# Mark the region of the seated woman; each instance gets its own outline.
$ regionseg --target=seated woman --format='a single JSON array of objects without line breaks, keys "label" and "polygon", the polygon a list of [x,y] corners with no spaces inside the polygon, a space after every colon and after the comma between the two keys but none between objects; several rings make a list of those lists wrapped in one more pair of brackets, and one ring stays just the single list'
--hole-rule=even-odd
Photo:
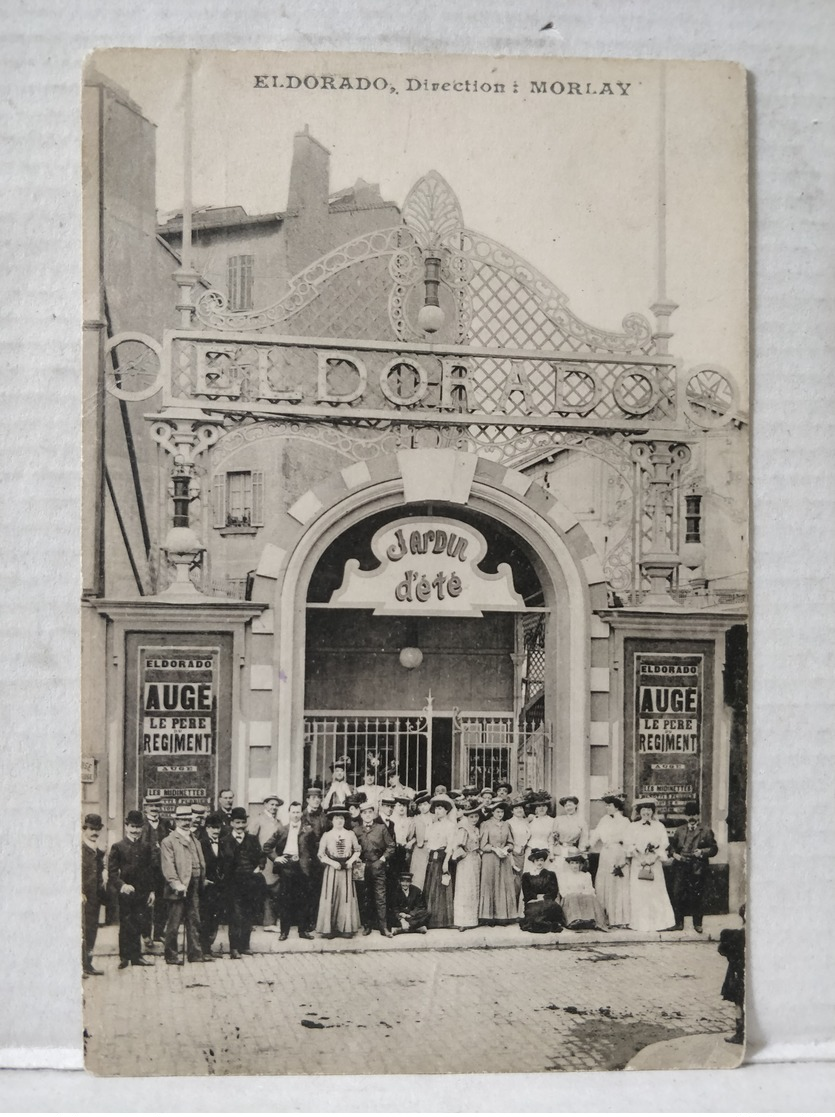
[{"label": "seated woman", "polygon": [[557,901],[558,889],[556,874],[545,867],[550,855],[548,849],[536,848],[529,851],[528,857],[532,867],[530,871],[523,873],[521,884],[524,907],[524,916],[520,926],[523,931],[538,933],[561,932],[565,924],[563,909]]},{"label": "seated woman", "polygon": [[567,854],[564,860],[565,867],[560,880],[560,897],[567,927],[575,931],[591,929],[608,930],[608,923],[604,912],[595,892],[590,875],[581,870],[585,859],[582,853],[576,852]]}]

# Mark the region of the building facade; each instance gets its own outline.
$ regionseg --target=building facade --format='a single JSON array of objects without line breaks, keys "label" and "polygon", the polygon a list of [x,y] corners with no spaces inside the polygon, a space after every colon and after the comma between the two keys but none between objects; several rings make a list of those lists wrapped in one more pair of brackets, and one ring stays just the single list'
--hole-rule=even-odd
[{"label": "building facade", "polygon": [[[85,389],[102,403],[85,430],[87,509],[85,528],[84,799],[114,828],[151,787],[167,798],[213,800],[228,785],[239,803],[254,805],[272,790],[288,801],[343,757],[356,783],[369,764],[397,768],[411,787],[511,784],[576,796],[593,825],[607,790],[654,795],[668,824],[695,798],[718,836],[710,907],[724,911],[744,893],[746,732],[747,424],[733,376],[709,361],[688,367],[670,351],[672,303],[658,301],[647,316],[630,312],[617,332],[580,321],[563,292],[510,248],[467,226],[453,187],[429,168],[398,207],[363,182],[333,195],[325,146],[306,132],[296,136],[287,207],[261,219],[236,207],[193,214],[194,239],[184,245],[182,215],[156,226],[152,180],[110,181],[108,154],[120,134],[152,162],[153,128],[110,84],[91,78],[88,112],[98,114],[96,200],[106,216],[132,200],[143,229],[88,222],[88,251],[105,264],[87,279]],[[102,309],[129,271],[139,289],[109,319]],[[123,266],[133,236],[144,246],[140,265]]]}]

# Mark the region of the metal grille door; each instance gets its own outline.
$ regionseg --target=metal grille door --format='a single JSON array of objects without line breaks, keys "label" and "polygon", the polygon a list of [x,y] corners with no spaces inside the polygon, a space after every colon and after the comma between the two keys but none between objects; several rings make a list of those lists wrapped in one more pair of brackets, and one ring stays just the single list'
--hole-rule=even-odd
[{"label": "metal grille door", "polygon": [[331,775],[331,767],[338,757],[346,763],[348,782],[361,785],[367,766],[373,766],[379,774],[378,783],[385,785],[385,771],[392,762],[396,762],[403,783],[416,789],[426,787],[431,764],[431,720],[422,715],[406,714],[387,714],[310,714],[305,717],[304,763],[306,779],[310,781],[318,777],[326,787]]},{"label": "metal grille door", "polygon": [[455,719],[454,728],[460,742],[461,778],[463,784],[494,787],[499,780],[514,783],[513,774],[515,767],[515,743],[514,720],[512,715],[489,716],[471,715],[460,715]]}]

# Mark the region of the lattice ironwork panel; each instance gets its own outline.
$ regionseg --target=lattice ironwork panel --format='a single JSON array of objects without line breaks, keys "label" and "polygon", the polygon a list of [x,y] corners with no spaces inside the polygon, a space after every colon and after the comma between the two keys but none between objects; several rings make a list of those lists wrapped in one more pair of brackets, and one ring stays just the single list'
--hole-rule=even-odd
[{"label": "lattice ironwork panel", "polygon": [[566,349],[575,352],[587,350],[577,339],[570,338],[557,328],[525,285],[512,276],[491,266],[482,264],[475,267],[469,284],[472,303],[469,343],[499,348]]},{"label": "lattice ironwork panel", "polygon": [[387,259],[383,257],[363,260],[349,266],[331,276],[322,287],[318,297],[284,319],[283,328],[286,332],[304,336],[338,337],[364,339],[395,340],[395,334],[389,317],[388,302],[392,282]]},{"label": "lattice ironwork panel", "polygon": [[304,767],[307,780],[319,778],[327,785],[336,760],[345,764],[348,783],[360,784],[369,764],[380,773],[378,783],[385,783],[385,770],[392,762],[396,762],[403,783],[414,788],[427,787],[431,745],[431,724],[426,717],[415,715],[340,714],[336,715],[307,715],[304,721]]},{"label": "lattice ironwork panel", "polygon": [[456,723],[461,749],[461,779],[466,784],[494,787],[497,781],[511,779],[515,743],[513,718],[508,716],[462,716]]}]

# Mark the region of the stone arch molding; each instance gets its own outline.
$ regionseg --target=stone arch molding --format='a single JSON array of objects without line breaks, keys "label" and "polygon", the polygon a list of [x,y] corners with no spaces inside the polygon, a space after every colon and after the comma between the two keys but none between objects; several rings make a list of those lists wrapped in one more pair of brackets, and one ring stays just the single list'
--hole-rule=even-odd
[{"label": "stone arch molding", "polygon": [[288,744],[275,750],[273,777],[281,787],[301,786],[300,750],[289,746],[301,733],[304,714],[304,661],[307,583],[316,563],[328,544],[350,526],[377,511],[423,501],[441,501],[475,507],[528,539],[551,585],[560,614],[560,624],[552,626],[555,662],[561,663],[563,680],[554,733],[565,765],[559,781],[583,799],[589,796],[589,763],[591,644],[594,633],[593,612],[607,607],[606,579],[601,564],[583,527],[565,506],[525,475],[473,454],[450,449],[402,450],[367,462],[352,463],[298,498],[285,516],[285,546],[265,545],[256,573],[252,598],[273,605],[272,659],[278,682],[272,692],[272,731],[276,740]]},{"label": "stone arch molding", "polygon": [[516,503],[519,519],[533,527],[537,520],[544,520],[561,538],[574,566],[580,571],[591,611],[607,608],[606,576],[589,537],[575,515],[542,486],[521,472],[468,452],[451,449],[412,449],[350,464],[299,497],[287,512],[285,546],[265,545],[256,572],[253,599],[272,600],[275,596],[275,582],[282,581],[297,548],[306,535],[311,542],[329,514],[343,504],[346,513],[364,504],[363,493],[382,485],[401,490],[403,503],[438,501],[466,505],[475,487],[494,491],[504,505]]}]

